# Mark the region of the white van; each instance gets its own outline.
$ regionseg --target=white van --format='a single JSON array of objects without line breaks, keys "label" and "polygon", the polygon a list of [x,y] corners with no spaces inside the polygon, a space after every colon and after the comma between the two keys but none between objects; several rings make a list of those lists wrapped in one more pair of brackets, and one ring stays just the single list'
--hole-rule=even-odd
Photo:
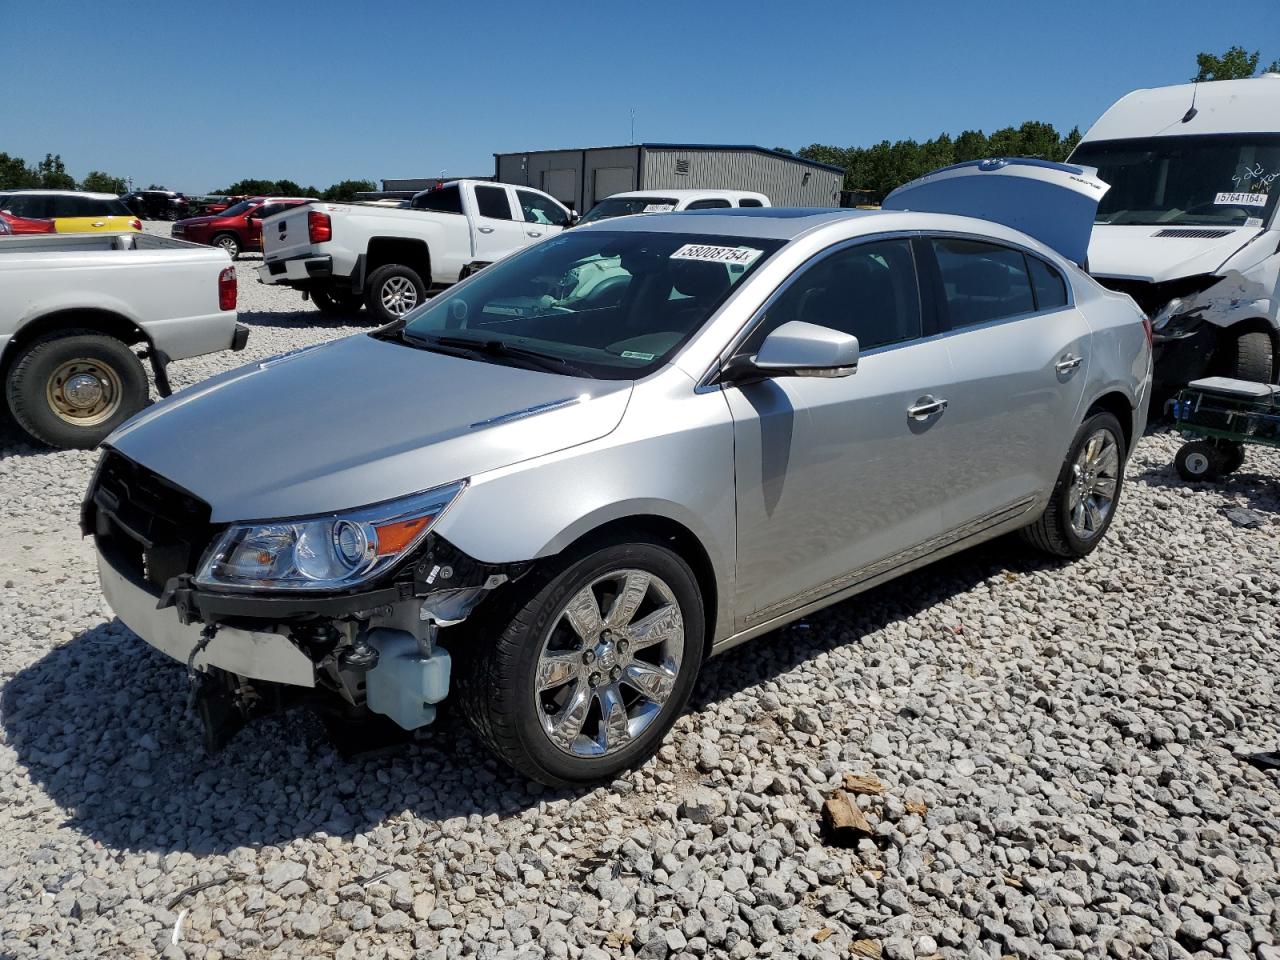
[{"label": "white van", "polygon": [[1276,289],[1280,278],[1280,74],[1254,78],[1137,90],[1120,99],[1090,128],[1067,162],[1097,169],[1098,177],[1111,186],[1100,202],[1088,250],[1088,270],[1104,285],[1130,294],[1153,319],[1156,333],[1156,378],[1166,391],[1210,370],[1245,379],[1272,383],[1280,366],[1280,295]]},{"label": "white van", "polygon": [[690,210],[744,207],[771,207],[770,199],[762,193],[744,190],[683,188],[632,191],[614,194],[598,202],[579,222],[584,224],[621,216],[652,213],[676,212]]}]

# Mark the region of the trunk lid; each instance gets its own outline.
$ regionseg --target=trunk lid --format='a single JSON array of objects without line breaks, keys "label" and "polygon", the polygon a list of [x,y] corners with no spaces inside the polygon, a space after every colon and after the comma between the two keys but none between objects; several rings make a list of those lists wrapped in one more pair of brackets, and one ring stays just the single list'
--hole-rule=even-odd
[{"label": "trunk lid", "polygon": [[1085,264],[1098,203],[1110,186],[1098,179],[1093,168],[1026,158],[1000,158],[968,162],[946,167],[898,187],[884,200],[883,209],[923,211],[972,217],[998,223],[1031,236],[1073,262]]}]

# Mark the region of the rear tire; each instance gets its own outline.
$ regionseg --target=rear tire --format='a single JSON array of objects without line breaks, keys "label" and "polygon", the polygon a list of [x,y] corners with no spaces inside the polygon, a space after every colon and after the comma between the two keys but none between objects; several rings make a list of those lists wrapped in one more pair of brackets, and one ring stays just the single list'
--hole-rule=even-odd
[{"label": "rear tire", "polygon": [[[1123,474],[1127,456],[1123,431],[1117,418],[1112,413],[1100,412],[1087,418],[1075,435],[1047,506],[1039,519],[1019,532],[1023,539],[1041,551],[1055,556],[1074,559],[1081,558],[1092,552],[1105,536],[1119,503],[1123,485]],[[1090,444],[1099,444],[1096,450],[1096,461],[1090,450]]]},{"label": "rear tire", "polygon": [[6,384],[6,396],[14,418],[27,433],[50,446],[66,449],[93,449],[118,426],[145,407],[148,397],[148,381],[141,363],[124,342],[87,330],[70,330],[42,337],[25,348],[17,357]]},{"label": "rear tire", "polygon": [[416,270],[401,264],[388,264],[376,269],[367,279],[365,299],[370,315],[381,324],[388,324],[399,320],[413,308],[426,300],[427,287]]},{"label": "rear tire", "polygon": [[[479,620],[466,634],[460,672],[459,703],[481,739],[499,758],[526,776],[551,786],[572,786],[607,780],[651,757],[688,702],[703,656],[705,624],[702,598],[692,570],[680,556],[658,542],[640,541],[586,549],[565,558],[514,597],[507,607]],[[617,608],[613,603],[628,595],[635,601]],[[647,696],[633,679],[651,686]]]},{"label": "rear tire", "polygon": [[364,301],[359,294],[355,294],[349,291],[313,289],[310,293],[311,300],[320,311],[328,315],[351,315],[359,312],[364,305]]},{"label": "rear tire", "polygon": [[1233,335],[1229,330],[1224,336],[1222,347],[1224,358],[1223,366],[1227,376],[1237,379],[1263,383],[1274,383],[1274,351],[1272,339],[1266,332],[1252,331]]},{"label": "rear tire", "polygon": [[217,235],[213,238],[212,245],[220,247],[225,250],[233,261],[239,258],[241,247],[238,239],[234,234],[226,233]]}]

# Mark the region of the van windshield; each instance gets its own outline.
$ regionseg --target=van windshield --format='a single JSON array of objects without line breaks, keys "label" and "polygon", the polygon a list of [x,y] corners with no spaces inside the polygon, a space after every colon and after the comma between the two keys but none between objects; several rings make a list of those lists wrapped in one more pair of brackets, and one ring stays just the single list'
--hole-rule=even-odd
[{"label": "van windshield", "polygon": [[636,379],[664,364],[711,316],[741,282],[784,244],[781,240],[707,235],[586,230],[563,233],[484,269],[458,287],[433,298],[407,316],[402,338],[411,344],[470,350],[476,358],[499,362],[518,353],[534,354],[562,365],[565,370],[605,379]]},{"label": "van windshield", "polygon": [[1068,162],[1097,167],[1099,177],[1111,186],[1099,204],[1095,221],[1100,224],[1179,224],[1184,225],[1261,226],[1275,209],[1280,191],[1280,133],[1179,136],[1087,142],[1078,145]]},{"label": "van windshield", "polygon": [[675,198],[658,196],[649,197],[619,197],[607,198],[599,202],[580,220],[582,224],[623,216],[645,213],[668,212],[674,210],[678,203]]}]

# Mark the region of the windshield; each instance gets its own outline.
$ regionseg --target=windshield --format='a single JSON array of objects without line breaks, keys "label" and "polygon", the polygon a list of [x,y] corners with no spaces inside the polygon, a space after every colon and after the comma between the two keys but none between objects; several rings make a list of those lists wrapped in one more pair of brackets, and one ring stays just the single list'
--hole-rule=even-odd
[{"label": "windshield", "polygon": [[1069,162],[1098,167],[1099,178],[1111,185],[1097,208],[1097,224],[1179,224],[1184,225],[1261,226],[1274,210],[1280,193],[1280,134],[1233,134],[1165,137],[1080,143]]},{"label": "windshield", "polygon": [[652,197],[617,197],[607,198],[597,204],[581,219],[580,223],[588,223],[623,216],[646,213],[670,212],[676,208],[678,200],[668,197],[654,196]]},{"label": "windshield", "polygon": [[240,216],[249,210],[258,205],[257,201],[244,200],[246,201],[241,201],[222,211],[221,216],[228,217]]},{"label": "windshield", "polygon": [[463,338],[490,348],[483,358],[500,361],[500,348],[533,352],[604,379],[634,379],[658,367],[698,330],[741,281],[784,244],[778,240],[675,233],[612,232],[595,230],[564,233],[480,271],[468,282],[425,303],[406,318],[405,337],[425,341],[447,336],[452,344]]}]

